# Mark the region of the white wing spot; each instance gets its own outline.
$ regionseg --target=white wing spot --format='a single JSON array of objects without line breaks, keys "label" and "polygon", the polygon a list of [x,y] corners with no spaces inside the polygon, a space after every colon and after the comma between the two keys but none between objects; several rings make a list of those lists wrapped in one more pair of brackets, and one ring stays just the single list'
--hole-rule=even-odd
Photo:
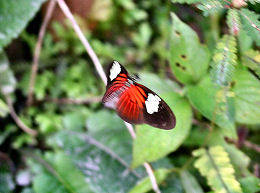
[{"label": "white wing spot", "polygon": [[109,76],[111,81],[116,78],[119,73],[121,72],[121,68],[119,63],[116,61],[114,61],[112,66],[110,70],[110,76]]},{"label": "white wing spot", "polygon": [[159,104],[161,100],[157,95],[153,95],[152,93],[148,93],[148,97],[146,101],[145,100],[146,109],[149,114],[153,114],[154,112],[158,112],[159,108]]}]

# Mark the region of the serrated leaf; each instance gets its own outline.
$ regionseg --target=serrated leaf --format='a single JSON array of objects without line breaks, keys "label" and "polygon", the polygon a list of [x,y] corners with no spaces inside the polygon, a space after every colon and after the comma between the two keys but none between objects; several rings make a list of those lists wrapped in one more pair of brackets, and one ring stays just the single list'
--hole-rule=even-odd
[{"label": "serrated leaf", "polygon": [[[135,187],[131,189],[129,193],[145,193],[153,189],[152,188],[151,182],[149,177],[148,176],[146,177],[139,182],[138,183]],[[167,169],[161,168],[163,169],[159,169],[155,171],[154,170],[154,175],[156,179],[157,184],[161,184],[166,178],[170,171],[171,170]]]},{"label": "serrated leaf", "polygon": [[214,83],[220,86],[228,86],[233,77],[236,63],[237,65],[237,61],[236,50],[237,52],[236,45],[236,41],[234,37],[229,35],[224,35],[222,39],[217,43],[217,46],[213,57],[213,61],[211,65],[212,67],[211,73],[211,77]]},{"label": "serrated leaf", "polygon": [[4,1],[0,1],[0,52],[3,48],[3,47],[10,43],[12,39],[17,37],[26,26],[28,22],[32,19],[40,7],[43,2],[45,2],[45,0],[16,0],[8,1],[2,0]]},{"label": "serrated leaf", "polygon": [[230,193],[242,193],[242,191],[241,187],[239,183],[236,179],[234,173],[234,169],[230,163],[230,160],[227,154],[222,146],[214,146],[212,147],[207,148],[209,149],[204,149],[204,148],[193,151],[193,155],[198,158],[197,159],[194,164],[195,167],[199,170],[201,174],[207,178],[208,183],[215,192]]},{"label": "serrated leaf", "polygon": [[4,117],[9,113],[9,109],[7,105],[0,99],[0,117]]},{"label": "serrated leaf", "polygon": [[[228,136],[232,138],[236,138],[236,132],[234,122],[229,116],[229,113],[226,111],[225,115],[219,108],[217,99],[219,100],[216,92],[221,92],[218,87],[214,85],[208,76],[207,75],[198,85],[190,86],[188,87],[187,92],[187,96],[189,100],[195,109],[196,109],[204,116],[210,120],[215,122],[218,126],[222,128],[223,134],[224,132],[226,136]],[[226,107],[228,111],[229,109],[232,110],[232,100],[234,100],[232,95],[231,93],[225,96],[229,97],[226,99],[227,103],[230,103],[230,107]],[[222,94],[220,93],[220,96],[223,96]]]},{"label": "serrated leaf", "polygon": [[246,51],[242,57],[243,61],[243,65],[247,66],[248,67],[258,75],[259,78],[260,76],[260,52],[257,50],[248,50],[247,53]]},{"label": "serrated leaf", "polygon": [[111,153],[111,150],[107,147],[99,142],[88,136],[84,133],[80,132],[63,131],[54,136],[54,138],[50,139],[48,143],[56,144],[56,146],[61,147],[72,160],[74,164],[78,167],[81,172],[85,177],[86,182],[89,184],[91,191],[96,192],[102,193],[113,192],[121,192],[123,193],[129,191],[134,185],[137,181],[138,178],[118,157]]},{"label": "serrated leaf", "polygon": [[199,81],[205,74],[208,68],[209,59],[210,55],[207,47],[200,44],[197,34],[187,25],[180,20],[174,13],[171,13],[172,23],[171,30],[169,59],[170,61],[170,65],[176,78],[183,83],[193,83]]},{"label": "serrated leaf", "polygon": [[180,175],[182,184],[186,192],[187,193],[203,193],[203,191],[201,187],[197,181],[195,177],[186,170],[182,171],[181,171]]},{"label": "serrated leaf", "polygon": [[229,4],[224,0],[208,0],[206,1],[202,1],[201,4],[197,5],[197,8],[201,10],[202,10],[204,15],[207,16],[212,13],[219,11],[225,8],[225,5]]},{"label": "serrated leaf", "polygon": [[238,11],[234,9],[229,9],[227,15],[227,22],[229,29],[230,33],[235,36],[239,34],[241,26],[241,23]]},{"label": "serrated leaf", "polygon": [[15,77],[14,77],[13,73],[9,67],[9,62],[6,56],[2,51],[0,54],[0,92],[2,92],[4,94],[8,94],[12,93],[15,89],[16,83]]},{"label": "serrated leaf", "polygon": [[235,94],[234,101],[235,99],[236,116],[236,120],[238,123],[251,124],[259,124],[260,122],[260,86],[259,80],[251,74],[246,70],[238,70],[235,72],[234,79],[234,84],[233,91]]},{"label": "serrated leaf", "polygon": [[176,116],[176,127],[173,129],[168,131],[155,128],[148,125],[141,125],[137,126],[136,133],[136,139],[134,140],[133,155],[133,160],[132,167],[136,167],[147,161],[150,162],[155,161],[176,150],[180,146],[187,136],[189,132],[191,125],[191,119],[192,115],[191,108],[187,101],[183,98],[181,98],[178,94],[174,93],[166,93],[161,96],[167,103],[172,109]]},{"label": "serrated leaf", "polygon": [[244,8],[242,10],[241,8],[240,15],[243,26],[242,24],[243,29],[248,33],[248,35],[254,40],[259,47],[260,45],[260,23],[259,18],[260,16],[254,12]]}]

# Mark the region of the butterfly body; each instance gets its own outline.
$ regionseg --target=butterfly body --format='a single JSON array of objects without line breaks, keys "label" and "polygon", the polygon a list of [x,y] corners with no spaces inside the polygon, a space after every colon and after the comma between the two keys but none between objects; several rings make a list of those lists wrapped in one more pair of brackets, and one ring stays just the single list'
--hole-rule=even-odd
[{"label": "butterfly body", "polygon": [[105,106],[116,110],[118,115],[124,120],[129,123],[134,124],[139,124],[146,123],[152,126],[157,127],[163,129],[171,129],[175,127],[176,122],[175,117],[173,113],[167,104],[155,93],[146,87],[136,82],[135,83],[135,79],[128,75],[128,73],[124,67],[117,62],[115,61],[108,67],[107,78],[107,89],[102,101]]}]

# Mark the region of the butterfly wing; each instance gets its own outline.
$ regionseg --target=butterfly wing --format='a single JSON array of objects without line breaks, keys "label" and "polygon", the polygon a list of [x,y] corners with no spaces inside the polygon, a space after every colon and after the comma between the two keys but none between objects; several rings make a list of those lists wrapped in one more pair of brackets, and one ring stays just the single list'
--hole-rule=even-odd
[{"label": "butterfly wing", "polygon": [[133,79],[129,77],[127,72],[124,67],[117,62],[113,62],[109,67],[107,73],[107,89],[102,101],[105,106],[109,108],[116,109],[118,114],[123,120],[132,124],[137,124],[146,123],[152,126],[159,128],[168,130],[174,128],[176,123],[175,117],[169,106],[155,93],[146,87],[140,84],[136,83]]}]

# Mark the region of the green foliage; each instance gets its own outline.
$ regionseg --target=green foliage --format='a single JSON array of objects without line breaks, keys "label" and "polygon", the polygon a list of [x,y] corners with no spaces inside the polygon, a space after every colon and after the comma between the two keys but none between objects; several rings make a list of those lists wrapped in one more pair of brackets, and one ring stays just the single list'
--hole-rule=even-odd
[{"label": "green foliage", "polygon": [[12,71],[10,70],[9,66],[9,62],[5,54],[3,53],[4,52],[0,53],[0,92],[3,94],[8,94],[12,93],[15,89],[16,85],[16,81]]},{"label": "green foliage", "polygon": [[150,126],[146,125],[141,125],[137,127],[137,136],[134,142],[133,153],[133,160],[132,167],[136,167],[143,163],[147,161],[155,161],[176,150],[183,142],[188,135],[191,125],[191,109],[187,101],[181,97],[177,94],[173,93],[169,93],[161,95],[162,97],[173,110],[176,116],[177,123],[175,128],[169,131],[156,129]]},{"label": "green foliage", "polygon": [[227,22],[229,29],[230,33],[235,36],[240,32],[241,28],[241,23],[239,15],[239,12],[238,11],[234,9],[230,9],[229,11],[228,9],[227,18]]},{"label": "green foliage", "polygon": [[189,192],[190,193],[203,193],[203,190],[202,189],[198,183],[195,177],[187,171],[183,171],[180,173],[181,181],[182,183],[184,188],[187,193]]},{"label": "green foliage", "polygon": [[235,72],[234,81],[234,87],[233,89],[235,96],[236,120],[236,121],[240,123],[251,124],[259,124],[260,122],[259,118],[260,114],[260,108],[259,104],[260,98],[259,92],[260,94],[260,87],[259,80],[247,71],[245,70],[239,70]]},{"label": "green foliage", "polygon": [[237,62],[236,49],[236,42],[234,37],[232,36],[225,35],[217,44],[217,45],[214,56],[213,57],[213,63],[211,64],[212,68],[211,75],[213,82],[220,86],[227,86],[231,81],[233,77],[235,66]]},{"label": "green foliage", "polygon": [[214,146],[207,149],[203,149],[195,150],[193,153],[194,156],[198,158],[195,162],[194,164],[196,168],[198,168],[201,174],[206,177],[209,184],[215,192],[233,192],[237,193],[242,192],[242,190],[239,183],[236,179],[234,175],[234,169],[231,164],[227,153],[222,146]]},{"label": "green foliage", "polygon": [[248,9],[241,9],[240,14],[241,19],[243,26],[243,28],[248,34],[254,40],[259,47],[260,45],[259,27],[260,25],[259,18],[259,14],[254,13],[256,12],[250,11]]},{"label": "green foliage", "polygon": [[[224,114],[220,111],[218,111],[219,107],[217,100],[220,97],[225,96],[227,96],[222,94],[217,87],[215,87],[209,77],[205,77],[198,85],[193,86],[189,86],[187,92],[187,96],[189,100],[193,106],[195,108],[204,116],[214,122],[220,127],[222,128],[225,135],[231,137],[236,137],[234,121],[229,117],[227,113],[225,114]],[[225,100],[233,100],[231,95]],[[218,96],[217,93],[220,93]]]},{"label": "green foliage", "polygon": [[[138,183],[129,193],[144,193],[149,191],[152,190],[152,187],[149,177],[147,177],[143,179],[139,182]],[[154,173],[157,183],[160,184],[165,180],[170,171],[167,169],[159,169],[155,171],[154,172]]]},{"label": "green foliage", "polygon": [[[100,102],[105,90],[105,86],[99,77],[85,49],[68,20],[51,22],[44,36],[34,90],[34,99],[30,107],[26,105],[32,66],[31,58],[35,48],[38,33],[43,17],[35,17],[31,24],[23,31],[44,0],[0,1],[0,51],[5,47],[5,53],[0,54],[0,178],[0,192],[44,193],[91,192],[152,192],[152,186],[146,170],[142,165],[147,161],[151,166],[161,192],[165,193],[204,192],[259,192],[259,180],[253,173],[254,164],[260,161],[253,147],[257,147],[259,139],[260,110],[259,57],[258,47],[259,41],[258,0],[251,0],[246,2],[250,8],[235,6],[232,0],[175,0],[169,1],[97,0],[90,6],[85,18],[75,13],[76,19],[104,68],[113,60],[117,60],[125,66],[129,73],[137,74],[137,82],[145,85],[163,98],[175,113],[177,124],[173,130],[162,130],[146,125],[135,125],[136,139],[133,140],[126,126],[114,110],[105,109]],[[23,123],[40,133],[35,137],[24,133],[14,114],[14,110]],[[14,108],[10,109],[6,102],[6,95],[10,95]],[[82,10],[83,4],[74,4],[70,9]],[[11,39],[18,37],[11,45]],[[180,3],[187,4],[181,7]]]},{"label": "green foliage", "polygon": [[260,76],[260,52],[257,50],[248,50],[242,57],[243,61],[243,65],[247,66],[250,69],[255,72],[258,76],[259,78]]},{"label": "green foliage", "polygon": [[[171,13],[172,23],[171,27],[170,42],[170,50],[169,54],[170,62],[171,67],[177,79],[183,83],[193,83],[199,81],[201,77],[203,77],[207,71],[209,59],[209,53],[208,48],[200,44],[197,34],[188,26],[184,23],[173,13]],[[193,51],[196,50],[196,52]]]},{"label": "green foliage", "polygon": [[0,117],[4,117],[9,113],[9,109],[7,105],[0,99]]},{"label": "green foliage", "polygon": [[40,7],[41,5],[45,0],[15,0],[13,1],[0,1],[0,32],[0,51],[2,51],[3,47],[10,43],[12,39],[17,37],[26,26],[28,22],[32,19]]}]

